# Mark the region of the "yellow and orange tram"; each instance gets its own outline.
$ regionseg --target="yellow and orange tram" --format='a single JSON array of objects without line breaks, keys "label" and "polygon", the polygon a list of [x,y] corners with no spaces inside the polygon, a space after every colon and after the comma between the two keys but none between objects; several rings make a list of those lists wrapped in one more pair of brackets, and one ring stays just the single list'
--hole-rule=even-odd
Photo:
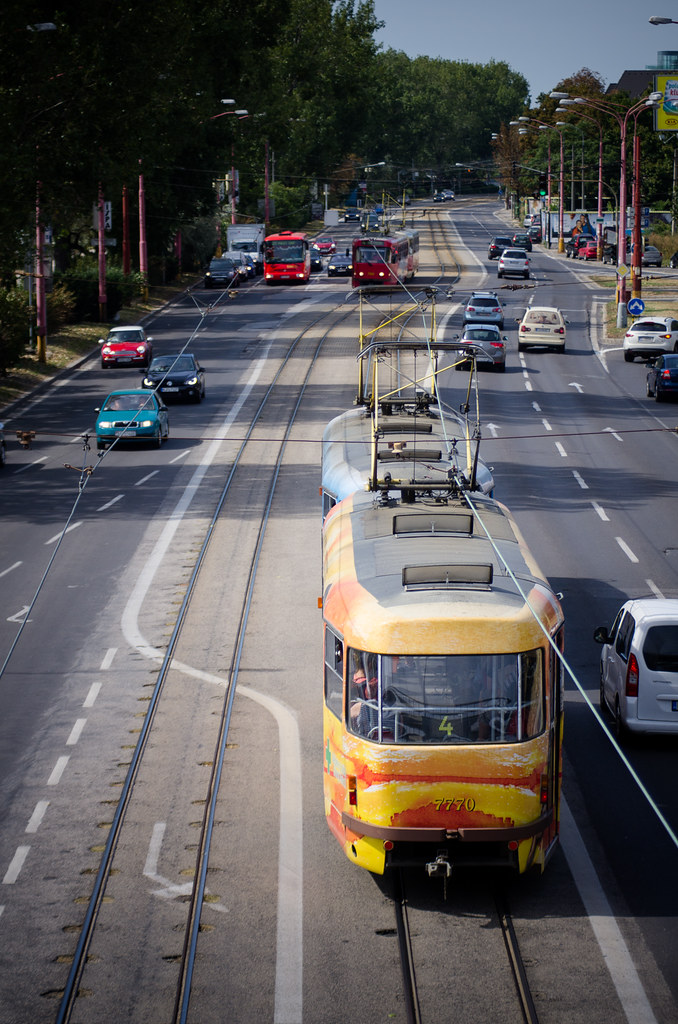
[{"label": "yellow and orange tram", "polygon": [[488,496],[451,490],[446,498],[390,490],[387,481],[378,492],[358,491],[331,508],[323,527],[324,704],[324,799],[328,825],[351,861],[380,875],[391,866],[422,865],[431,876],[447,876],[455,865],[504,866],[522,872],[534,865],[542,870],[558,839],[562,729],[562,683],[559,653],[564,639],[561,604],[531,555],[508,509]]}]

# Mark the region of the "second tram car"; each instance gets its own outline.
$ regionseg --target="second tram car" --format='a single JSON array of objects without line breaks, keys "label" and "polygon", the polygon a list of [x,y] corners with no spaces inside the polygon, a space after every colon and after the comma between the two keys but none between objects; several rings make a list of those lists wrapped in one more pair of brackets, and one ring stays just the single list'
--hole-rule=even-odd
[{"label": "second tram car", "polygon": [[309,281],[310,275],[310,248],[307,235],[302,232],[283,231],[265,238],[264,245],[264,278],[267,284],[283,283],[296,283]]},{"label": "second tram car", "polygon": [[446,501],[391,490],[387,481],[378,493],[357,492],[331,509],[323,527],[324,710],[324,800],[328,825],[350,861],[377,874],[396,866],[423,866],[430,876],[448,877],[454,865],[511,867],[521,873],[533,865],[542,869],[558,841],[561,770],[563,616],[559,601],[533,559],[508,509],[488,496],[451,490]]},{"label": "second tram car", "polygon": [[373,291],[387,291],[397,289],[405,282],[408,276],[408,260],[410,249],[410,241],[405,234],[389,237],[358,237],[353,240],[352,257],[353,266],[352,287]]}]

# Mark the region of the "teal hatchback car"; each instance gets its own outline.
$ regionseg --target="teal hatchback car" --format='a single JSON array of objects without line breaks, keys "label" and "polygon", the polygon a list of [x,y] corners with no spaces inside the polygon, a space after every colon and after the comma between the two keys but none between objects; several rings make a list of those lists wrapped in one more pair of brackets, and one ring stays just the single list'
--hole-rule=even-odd
[{"label": "teal hatchback car", "polygon": [[105,449],[118,440],[122,442],[141,442],[153,444],[160,448],[163,441],[169,437],[169,418],[167,406],[154,392],[146,390],[119,390],[109,394],[103,405],[95,410],[98,414],[96,425],[96,441],[98,449]]}]

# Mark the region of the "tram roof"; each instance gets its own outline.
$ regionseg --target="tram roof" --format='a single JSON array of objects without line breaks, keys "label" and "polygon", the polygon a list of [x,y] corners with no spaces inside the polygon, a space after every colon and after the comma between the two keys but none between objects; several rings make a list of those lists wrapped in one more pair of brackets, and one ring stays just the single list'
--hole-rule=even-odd
[{"label": "tram roof", "polygon": [[[468,653],[472,651],[500,652],[524,650],[543,644],[544,638],[537,617],[551,634],[563,620],[558,600],[525,543],[507,507],[482,495],[473,495],[474,512],[464,498],[452,498],[445,504],[421,501],[410,504],[391,499],[385,504],[372,495],[361,493],[342,501],[329,515],[324,526],[324,613],[351,645],[368,650],[396,653]],[[529,601],[529,606],[506,567],[511,570]],[[481,522],[493,539],[486,538]]]},{"label": "tram roof", "polygon": [[[467,461],[474,456],[467,449],[463,420],[457,415],[417,406],[413,399],[412,404],[404,403],[411,411],[396,407],[391,415],[381,414],[376,421],[380,436],[377,455],[377,475],[382,478],[387,471],[394,480],[439,483],[442,488],[447,488],[450,471],[459,466],[470,480],[472,468]],[[357,490],[363,489],[370,477],[373,463],[374,429],[372,413],[363,406],[341,413],[327,425],[323,434],[322,487],[339,501]],[[479,459],[477,476],[481,491],[488,493],[494,488],[494,478],[484,462]]]}]

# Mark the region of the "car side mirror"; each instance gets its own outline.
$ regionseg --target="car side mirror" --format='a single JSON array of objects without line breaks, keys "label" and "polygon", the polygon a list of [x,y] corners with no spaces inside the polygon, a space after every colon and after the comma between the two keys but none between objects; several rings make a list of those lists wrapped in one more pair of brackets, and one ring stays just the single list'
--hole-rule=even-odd
[{"label": "car side mirror", "polygon": [[97,340],[99,345],[103,345],[105,343],[105,339],[101,338]]},{"label": "car side mirror", "polygon": [[150,336],[148,336],[146,340],[150,343],[154,341],[154,337]]},{"label": "car side mirror", "polygon": [[600,644],[605,644],[609,643],[610,638],[606,626],[599,626],[594,630],[593,637],[594,641]]},{"label": "car side mirror", "polygon": [[98,413],[99,412],[101,411],[101,407],[95,407],[94,411]]}]

